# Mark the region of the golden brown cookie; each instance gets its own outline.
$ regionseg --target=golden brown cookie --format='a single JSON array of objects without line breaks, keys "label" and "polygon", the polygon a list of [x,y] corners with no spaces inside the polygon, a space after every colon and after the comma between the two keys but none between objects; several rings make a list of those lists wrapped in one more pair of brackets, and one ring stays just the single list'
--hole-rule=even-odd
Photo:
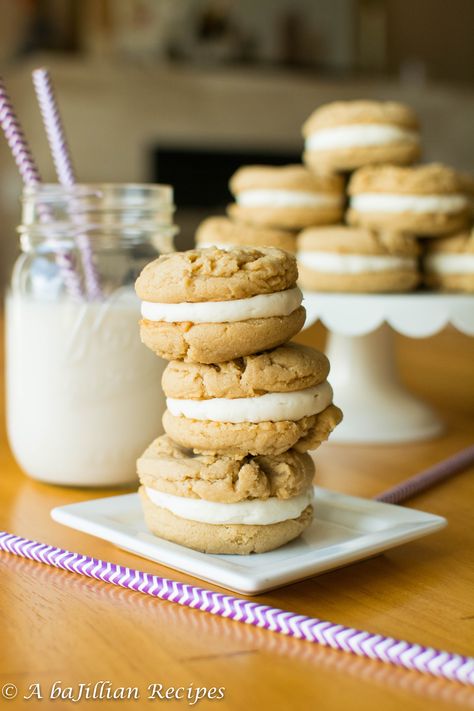
[{"label": "golden brown cookie", "polygon": [[314,462],[308,454],[290,450],[277,456],[267,456],[253,457],[249,455],[204,455],[182,447],[165,435],[156,439],[147,449],[137,461],[137,470],[142,485],[173,495],[223,503],[233,503],[246,500],[257,499],[263,500],[273,497],[280,499],[286,499],[299,495],[311,485],[314,477]]},{"label": "golden brown cookie", "polygon": [[211,363],[219,363],[277,346],[287,341],[300,332],[304,325],[306,314],[304,307],[298,307],[287,316],[246,319],[244,321],[217,323],[193,323],[189,322],[175,323],[160,322],[142,319],[140,323],[140,333],[142,342],[158,355],[168,360],[182,359],[188,362]]},{"label": "golden brown cookie", "polygon": [[463,175],[448,167],[437,163],[407,168],[386,165],[364,167],[354,173],[349,183],[350,205],[347,215],[350,224],[379,229],[388,229],[394,231],[409,231],[419,236],[440,235],[462,229],[469,224],[472,212],[472,197],[474,193],[474,182],[470,176]]},{"label": "golden brown cookie", "polygon": [[187,417],[173,415],[166,409],[163,418],[163,425],[166,432],[173,440],[182,446],[204,453],[216,454],[223,453],[227,454],[278,455],[292,448],[300,452],[316,449],[322,442],[327,440],[330,434],[342,419],[342,414],[338,407],[331,404],[319,413],[311,416],[305,416],[295,421],[285,420],[281,421],[243,422],[229,422],[193,419]]},{"label": "golden brown cookie", "polygon": [[230,217],[240,222],[261,226],[290,230],[298,230],[310,225],[335,223],[341,219],[344,199],[343,189],[345,184],[340,176],[316,176],[302,165],[289,165],[280,167],[262,166],[246,166],[239,169],[230,180],[230,189],[237,201],[227,209]]},{"label": "golden brown cookie", "polygon": [[163,387],[167,400],[167,408],[163,420],[165,431],[176,443],[200,452],[261,455],[279,454],[295,446],[300,451],[316,446],[325,439],[338,421],[339,411],[332,406],[332,390],[326,379],[329,372],[329,362],[323,354],[311,348],[294,344],[288,344],[266,352],[216,365],[194,364],[171,362],[163,374]]},{"label": "golden brown cookie", "polygon": [[272,248],[237,248],[230,250],[223,250],[216,248],[208,248],[165,254],[145,266],[137,280],[135,287],[138,297],[145,301],[166,303],[222,301],[242,299],[289,289],[295,284],[297,277],[297,269],[294,257],[281,250]]},{"label": "golden brown cookie", "polygon": [[303,289],[318,291],[347,292],[398,292],[412,290],[420,280],[418,265],[419,246],[415,238],[408,234],[386,231],[377,232],[364,228],[357,228],[341,226],[310,228],[301,232],[298,238],[298,267],[300,276],[299,281]]},{"label": "golden brown cookie", "polygon": [[168,359],[180,359],[205,363],[220,362],[277,346],[299,332],[304,324],[305,312],[301,304],[302,296],[296,285],[297,272],[295,257],[286,252],[272,248],[242,248],[227,250],[211,248],[164,255],[145,267],[136,283],[137,294],[142,300],[142,317],[140,330],[142,341],[158,355]]},{"label": "golden brown cookie", "polygon": [[258,396],[271,392],[289,392],[315,386],[325,381],[329,373],[329,361],[323,353],[312,348],[292,343],[288,343],[274,349],[216,365],[189,363],[178,361],[170,361],[163,374],[162,384],[166,397],[191,399],[228,398],[245,398]]},{"label": "golden brown cookie", "polygon": [[312,505],[308,505],[298,517],[267,525],[229,524],[224,525],[204,523],[179,517],[168,510],[153,504],[142,486],[140,492],[146,524],[155,535],[165,539],[202,552],[216,554],[235,554],[244,555],[252,553],[261,553],[275,549],[296,538],[311,524],[313,515]]},{"label": "golden brown cookie", "polygon": [[429,288],[449,291],[474,293],[474,231],[472,230],[446,237],[429,240],[424,243],[423,266],[425,283]]},{"label": "golden brown cookie", "polygon": [[369,164],[387,163],[398,164],[410,164],[420,157],[420,140],[418,118],[411,108],[398,102],[356,101],[336,102],[324,105],[314,111],[303,126],[303,134],[305,141],[304,161],[309,168],[317,173],[352,170]]},{"label": "golden brown cookie", "polygon": [[273,247],[294,253],[296,249],[296,238],[293,232],[272,228],[258,227],[240,222],[234,222],[225,217],[211,217],[204,220],[197,229],[195,238],[197,248],[205,248],[211,246],[216,246],[223,249],[227,249],[241,246],[256,247]]}]

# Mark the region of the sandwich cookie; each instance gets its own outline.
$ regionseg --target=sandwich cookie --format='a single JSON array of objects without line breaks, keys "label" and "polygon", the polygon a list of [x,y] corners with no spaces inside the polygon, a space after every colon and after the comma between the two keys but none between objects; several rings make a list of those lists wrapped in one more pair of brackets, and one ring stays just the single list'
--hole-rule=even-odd
[{"label": "sandwich cookie", "polygon": [[138,460],[138,472],[141,484],[140,493],[147,525],[155,535],[200,551],[210,553],[246,554],[264,552],[278,547],[297,537],[312,521],[314,463],[309,455],[291,450],[277,456],[206,456],[181,447],[165,435],[155,440]]},{"label": "sandwich cookie", "polygon": [[297,273],[295,257],[281,250],[270,248],[244,248],[229,250],[211,248],[163,255],[145,267],[136,282],[136,293],[142,301],[140,329],[142,342],[157,354],[169,360],[180,359],[190,362],[217,363],[274,347],[285,342],[301,330],[305,319],[305,309],[301,306],[302,296],[296,285]]},{"label": "sandwich cookie", "polygon": [[326,104],[314,111],[303,126],[303,135],[305,139],[304,161],[310,169],[316,172],[348,171],[369,164],[389,163],[405,165],[416,161],[420,155],[420,145],[419,124],[416,114],[406,105],[394,102],[362,101],[349,101]]},{"label": "sandwich cookie", "polygon": [[195,238],[197,248],[207,248],[213,246],[223,249],[230,249],[238,247],[273,247],[293,253],[296,251],[296,236],[291,232],[274,228],[256,227],[249,224],[234,222],[225,217],[211,217],[204,220],[198,227]]},{"label": "sandwich cookie", "polygon": [[363,228],[354,228],[342,226],[310,228],[300,233],[298,240],[298,251],[297,255],[300,287],[307,290],[341,292],[404,292],[415,288],[419,281],[418,257],[419,247],[415,238],[410,235],[385,231],[379,233]]},{"label": "sandwich cookie", "polygon": [[255,225],[291,230],[298,230],[311,225],[336,223],[341,219],[344,200],[344,185],[342,177],[334,175],[316,176],[302,165],[291,165],[279,167],[261,166],[245,166],[238,170],[230,180],[230,189],[235,198],[235,203],[228,207],[229,216],[238,221]]},{"label": "sandwich cookie", "polygon": [[474,292],[474,231],[467,231],[456,235],[426,241],[423,260],[424,280],[427,286],[431,288],[449,291]]},{"label": "sandwich cookie", "polygon": [[347,215],[350,224],[368,227],[412,232],[420,236],[441,235],[468,227],[472,212],[472,199],[474,191],[474,183],[473,179],[441,164],[434,163],[415,167],[371,166],[362,168],[354,173],[349,183],[350,205]]},{"label": "sandwich cookie", "polygon": [[329,364],[326,356],[318,351],[294,344],[287,344],[276,349],[215,365],[194,364],[177,361],[169,363],[163,374],[162,384],[167,400],[167,409],[162,417],[165,433],[181,446],[204,453],[234,455],[278,455],[293,447],[299,452],[317,448],[326,438],[343,417],[340,410],[332,404],[332,389],[326,379],[329,371]]}]

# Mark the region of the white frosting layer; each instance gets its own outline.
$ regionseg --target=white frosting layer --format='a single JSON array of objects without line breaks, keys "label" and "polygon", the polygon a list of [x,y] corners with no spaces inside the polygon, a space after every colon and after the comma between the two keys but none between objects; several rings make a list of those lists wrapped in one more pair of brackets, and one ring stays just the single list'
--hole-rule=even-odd
[{"label": "white frosting layer", "polygon": [[406,129],[390,124],[349,124],[318,130],[307,137],[305,144],[306,150],[326,150],[370,146],[384,145],[406,141],[414,143],[419,142],[419,132]]},{"label": "white frosting layer", "polygon": [[181,497],[162,492],[146,487],[145,491],[152,503],[173,513],[181,518],[211,524],[226,524],[267,525],[297,518],[313,500],[314,494],[313,486],[309,488],[305,493],[288,499],[279,499],[273,496],[266,500],[252,500],[235,503],[220,503],[197,499]]},{"label": "white frosting layer", "polygon": [[236,202],[243,207],[317,207],[337,207],[342,205],[342,197],[333,193],[322,193],[276,189],[253,189],[240,192],[236,197]]},{"label": "white frosting layer", "polygon": [[417,264],[416,258],[407,256],[381,255],[343,254],[325,252],[309,251],[305,251],[298,254],[298,261],[303,265],[316,272],[338,274],[355,274],[371,272],[382,272],[415,269]]},{"label": "white frosting layer", "polygon": [[460,194],[438,195],[409,195],[378,193],[362,193],[351,197],[350,204],[352,208],[360,212],[388,212],[399,213],[403,212],[426,213],[450,213],[459,211],[468,207],[470,203],[469,199],[466,195]]},{"label": "white frosting layer", "polygon": [[424,260],[424,264],[426,271],[442,274],[474,274],[474,254],[462,253],[456,253],[450,254],[438,253],[427,255]]},{"label": "white frosting layer", "polygon": [[256,318],[266,318],[276,316],[287,316],[297,309],[302,303],[302,294],[298,286],[294,288],[269,294],[262,294],[244,299],[210,302],[199,302],[195,303],[185,302],[175,304],[169,303],[142,302],[141,311],[143,318],[153,321],[163,321],[171,323],[183,322],[202,323],[219,323],[243,321]]},{"label": "white frosting layer", "polygon": [[225,250],[229,250],[240,247],[236,244],[225,243],[213,242],[196,242],[196,248],[202,249],[214,247]]},{"label": "white frosting layer", "polygon": [[167,398],[167,408],[173,416],[182,416],[196,420],[208,420],[217,422],[240,423],[246,422],[255,423],[269,421],[297,421],[304,417],[320,413],[331,404],[333,395],[331,385],[326,381],[317,386],[297,391],[281,393],[268,393],[255,397],[230,399],[226,398],[215,398],[204,400],[194,400]]}]

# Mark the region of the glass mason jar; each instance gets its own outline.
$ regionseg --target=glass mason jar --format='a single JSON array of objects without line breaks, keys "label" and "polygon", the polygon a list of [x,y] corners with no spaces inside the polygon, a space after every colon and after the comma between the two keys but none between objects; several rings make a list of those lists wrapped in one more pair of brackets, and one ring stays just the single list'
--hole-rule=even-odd
[{"label": "glass mason jar", "polygon": [[163,185],[78,185],[71,187],[43,184],[23,192],[23,219],[19,231],[22,252],[15,265],[6,307],[7,375],[7,422],[10,444],[20,467],[33,478],[56,484],[79,486],[117,486],[132,482],[136,476],[136,458],[160,432],[164,403],[160,380],[165,363],[140,343],[139,332],[140,303],[134,292],[134,282],[144,265],[162,253],[172,251],[176,229],[173,225],[173,193],[171,187]]}]

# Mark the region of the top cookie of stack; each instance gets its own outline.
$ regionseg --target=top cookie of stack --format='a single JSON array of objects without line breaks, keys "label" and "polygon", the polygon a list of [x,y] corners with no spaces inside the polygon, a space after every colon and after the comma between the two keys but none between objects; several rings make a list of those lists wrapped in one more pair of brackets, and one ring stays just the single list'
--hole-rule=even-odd
[{"label": "top cookie of stack", "polygon": [[301,292],[296,285],[297,271],[295,258],[282,250],[267,248],[246,248],[227,250],[215,248],[163,255],[145,267],[136,283],[136,291],[142,303],[141,337],[143,342],[157,354],[169,360],[180,359],[188,362],[217,363],[244,356],[280,345],[294,336],[303,326],[305,318]]},{"label": "top cookie of stack", "polygon": [[315,110],[303,125],[303,134],[305,141],[304,162],[316,173],[324,172],[349,171],[370,164],[390,163],[400,165],[411,164],[419,158],[421,153],[418,118],[411,108],[401,103],[370,101],[361,101],[335,102],[322,106]]}]

